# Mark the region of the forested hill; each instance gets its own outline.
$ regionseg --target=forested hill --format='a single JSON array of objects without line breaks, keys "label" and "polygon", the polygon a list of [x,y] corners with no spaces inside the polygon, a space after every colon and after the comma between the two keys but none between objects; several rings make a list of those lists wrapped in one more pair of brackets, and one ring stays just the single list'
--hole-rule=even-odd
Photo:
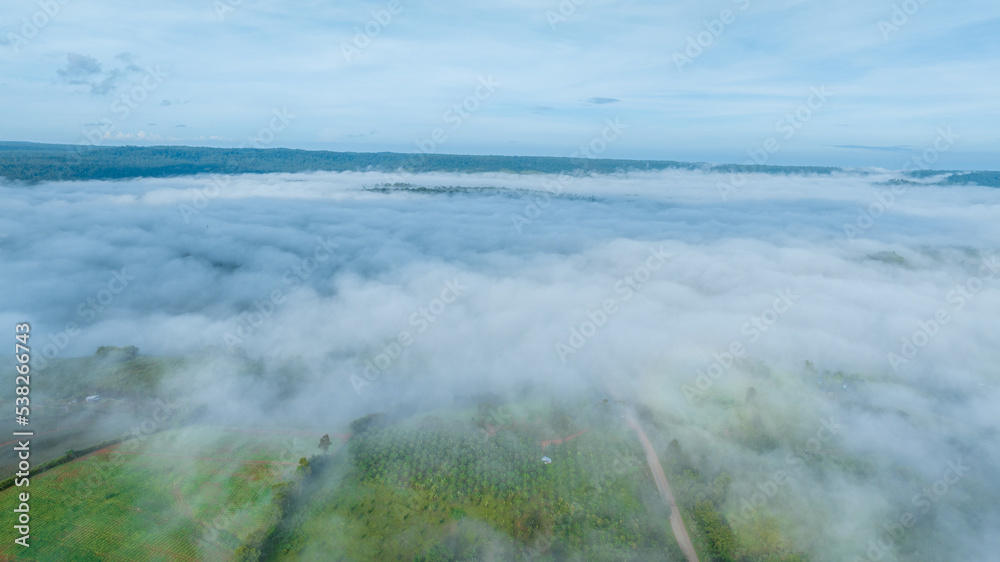
[{"label": "forested hill", "polygon": [[[833,167],[798,167],[692,163],[650,160],[624,160],[554,157],[453,155],[445,154],[359,153],[285,149],[223,148],[159,146],[152,147],[63,145],[17,142],[0,142],[0,177],[31,183],[43,181],[105,179],[124,179],[144,177],[164,177],[201,174],[291,173],[317,171],[454,172],[569,173],[610,173],[640,170],[682,169],[724,172],[751,172],[785,174],[829,174],[841,170]],[[972,174],[953,173],[944,181],[952,183],[978,183],[982,185],[1000,186],[1000,172],[977,172]]]},{"label": "forested hill", "polygon": [[801,173],[828,174],[839,169],[827,167],[797,167],[717,165],[668,161],[511,156],[480,156],[468,155],[336,152],[287,149],[220,148],[151,146],[102,147],[11,142],[0,142],[0,177],[28,182],[62,180],[121,179],[143,177],[163,177],[209,173],[232,174],[327,171],[488,172],[535,173],[612,173],[621,171],[675,169],[712,169],[725,172],[741,170],[780,173]]}]

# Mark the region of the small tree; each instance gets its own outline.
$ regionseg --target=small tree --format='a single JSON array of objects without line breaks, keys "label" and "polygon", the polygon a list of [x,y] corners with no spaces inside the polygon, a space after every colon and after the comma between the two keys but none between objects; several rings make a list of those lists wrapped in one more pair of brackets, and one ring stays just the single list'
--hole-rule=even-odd
[{"label": "small tree", "polygon": [[243,545],[236,549],[234,553],[233,560],[240,562],[258,562],[261,554],[258,549],[245,545]]},{"label": "small tree", "polygon": [[350,427],[353,434],[358,435],[370,430],[381,430],[387,426],[387,416],[382,413],[373,413],[357,419],[350,423]]},{"label": "small tree", "polygon": [[319,446],[325,454],[331,445],[331,441],[328,434],[324,434],[320,440]]}]

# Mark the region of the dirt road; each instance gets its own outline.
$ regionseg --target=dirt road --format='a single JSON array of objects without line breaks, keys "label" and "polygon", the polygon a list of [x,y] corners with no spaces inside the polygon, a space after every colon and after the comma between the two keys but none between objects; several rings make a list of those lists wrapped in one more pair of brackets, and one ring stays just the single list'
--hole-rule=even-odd
[{"label": "dirt road", "polygon": [[648,463],[659,491],[671,508],[670,521],[673,532],[677,542],[689,562],[699,562],[697,554],[688,534],[679,510],[660,462],[651,442],[632,412],[628,411],[625,415],[626,422],[636,433],[645,451]]}]

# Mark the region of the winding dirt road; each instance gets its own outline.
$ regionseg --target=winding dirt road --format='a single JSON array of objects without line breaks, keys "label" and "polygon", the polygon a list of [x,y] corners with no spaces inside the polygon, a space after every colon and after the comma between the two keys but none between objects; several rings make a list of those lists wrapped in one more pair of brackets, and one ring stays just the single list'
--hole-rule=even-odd
[{"label": "winding dirt road", "polygon": [[[630,427],[634,430],[642,445],[655,482],[661,494],[670,507],[670,523],[675,539],[685,556],[688,562],[700,562],[696,551],[687,531],[664,471],[654,448],[652,444],[635,415],[634,409],[629,405],[623,416]],[[604,383],[610,395],[618,402],[625,404],[618,387],[612,383],[612,378],[606,378]]]},{"label": "winding dirt road", "polygon": [[670,507],[670,524],[677,542],[689,562],[699,562],[698,556],[689,536],[664,471],[652,444],[631,410],[625,414],[626,422],[636,433],[645,451],[647,460],[658,489]]}]

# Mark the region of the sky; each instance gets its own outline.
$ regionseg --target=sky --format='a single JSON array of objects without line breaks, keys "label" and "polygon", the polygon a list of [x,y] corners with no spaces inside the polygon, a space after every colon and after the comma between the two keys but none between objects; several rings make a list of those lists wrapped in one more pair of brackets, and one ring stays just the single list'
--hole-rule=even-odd
[{"label": "sky", "polygon": [[[926,559],[988,560],[998,549],[1000,458],[997,364],[1000,359],[1000,220],[995,188],[933,185],[940,176],[899,183],[901,168],[999,169],[1000,6],[996,2],[729,0],[679,3],[589,0],[478,2],[207,0],[190,1],[6,0],[0,27],[0,140],[62,143],[279,147],[338,150],[603,157],[867,168],[822,175],[734,174],[682,169],[602,175],[307,173],[0,184],[0,284],[12,293],[0,308],[0,325],[31,321],[37,371],[44,378],[47,361],[90,355],[101,345],[137,345],[143,354],[199,357],[169,382],[220,424],[263,422],[280,409],[289,424],[323,423],[342,428],[351,418],[403,404],[442,405],[481,393],[563,397],[608,384],[653,413],[708,473],[730,469],[736,478],[726,512],[734,517],[748,498],[832,419],[840,430],[824,447],[839,469],[809,464],[763,509],[781,517],[782,533],[817,560],[873,559],[867,542],[903,513],[918,512],[918,542]],[[781,444],[775,451],[751,451],[732,438],[751,387],[759,394],[758,423]],[[247,384],[243,355],[262,361],[266,376]],[[971,468],[929,496],[954,462]],[[854,377],[840,387],[822,378],[837,370]],[[370,189],[385,184],[424,187],[428,190]],[[880,559],[907,559],[893,550]]]},{"label": "sky", "polygon": [[[578,0],[418,3],[407,1],[151,0],[138,5],[120,0],[5,0],[0,29],[0,140],[61,143],[288,147],[336,150],[607,157],[743,163],[754,155],[770,164],[873,166],[896,169],[931,146],[943,128],[959,140],[929,166],[940,169],[1000,169],[1000,107],[995,98],[1000,66],[1000,4],[987,0],[945,2],[941,0],[812,2],[789,0],[724,0],[696,2]],[[597,141],[610,120],[623,132],[610,142]]]},{"label": "sky", "polygon": [[[217,425],[343,426],[361,415],[403,406],[434,409],[477,395],[559,397],[570,402],[605,383],[655,413],[657,434],[678,441],[708,475],[725,469],[734,479],[724,510],[735,525],[748,499],[780,469],[792,476],[760,509],[778,520],[783,535],[815,560],[989,560],[1000,546],[996,484],[1000,475],[998,384],[1000,293],[1000,211],[994,187],[890,184],[900,173],[837,173],[826,176],[750,174],[742,178],[694,169],[611,175],[310,173],[21,184],[0,182],[0,285],[11,289],[0,310],[0,326],[31,321],[37,393],[57,383],[46,366],[56,359],[92,355],[99,345],[137,345],[143,354],[198,357],[168,383],[191,407],[202,405]],[[757,391],[755,419],[781,446],[755,452],[732,438],[748,421],[739,417],[750,387]],[[909,540],[919,557],[890,548],[870,554],[869,540],[886,538],[884,529],[909,512],[918,524]],[[268,377],[240,373],[240,354],[263,361]],[[803,462],[815,436],[827,462]],[[388,183],[425,187],[428,191],[370,189]],[[831,385],[835,370],[854,377]],[[719,183],[739,186],[719,192]]]}]

